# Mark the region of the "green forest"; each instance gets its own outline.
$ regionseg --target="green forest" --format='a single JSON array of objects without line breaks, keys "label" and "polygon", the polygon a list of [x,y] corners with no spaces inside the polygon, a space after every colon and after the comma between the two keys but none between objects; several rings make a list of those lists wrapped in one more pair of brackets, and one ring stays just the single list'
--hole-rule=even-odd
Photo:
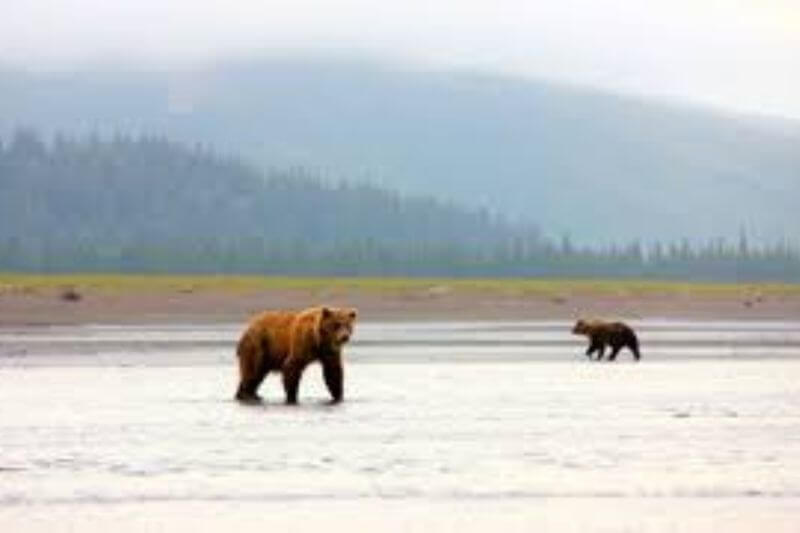
[{"label": "green forest", "polygon": [[567,236],[552,239],[545,229],[516,224],[495,213],[457,206],[434,198],[408,196],[363,183],[321,180],[306,168],[260,170],[235,157],[218,154],[208,145],[185,146],[160,137],[116,135],[72,138],[59,133],[47,139],[33,130],[19,129],[0,142],[0,271],[34,272],[248,273],[294,275],[497,277],[641,278],[719,281],[800,281],[800,253],[783,242],[754,245],[743,232],[737,242],[713,241],[699,247],[682,242],[622,243],[613,246],[575,247]]}]

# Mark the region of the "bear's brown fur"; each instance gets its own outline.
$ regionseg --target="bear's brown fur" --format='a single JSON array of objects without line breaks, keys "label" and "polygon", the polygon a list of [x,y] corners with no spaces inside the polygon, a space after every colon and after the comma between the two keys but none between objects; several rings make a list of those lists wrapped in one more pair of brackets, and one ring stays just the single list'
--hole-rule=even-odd
[{"label": "bear's brown fur", "polygon": [[628,347],[636,360],[640,359],[639,345],[637,337],[632,328],[621,322],[608,322],[597,320],[578,320],[572,329],[572,333],[587,336],[590,342],[585,354],[591,359],[592,353],[597,352],[596,360],[601,360],[604,355],[606,346],[611,346],[612,350],[608,358],[609,361],[614,361],[622,347]]},{"label": "bear's brown fur", "polygon": [[266,311],[253,318],[239,340],[237,352],[241,380],[235,397],[242,401],[261,401],[256,391],[268,372],[278,372],[282,374],[287,403],[296,404],[300,379],[305,367],[316,360],[322,364],[324,380],[335,403],[343,399],[343,371],[341,353],[342,347],[351,337],[357,312],[350,308],[314,307],[299,312],[283,311]]}]

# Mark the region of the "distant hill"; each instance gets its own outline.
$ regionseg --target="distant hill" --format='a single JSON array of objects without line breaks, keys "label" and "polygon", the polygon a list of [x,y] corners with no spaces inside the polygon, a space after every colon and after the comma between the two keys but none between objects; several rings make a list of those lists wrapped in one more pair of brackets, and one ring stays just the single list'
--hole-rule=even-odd
[{"label": "distant hill", "polygon": [[577,247],[565,237],[559,246],[524,224],[514,224],[484,211],[459,207],[429,198],[402,195],[370,185],[322,183],[303,170],[261,172],[235,158],[218,155],[203,145],[190,148],[158,137],[118,135],[108,139],[96,136],[76,139],[59,134],[46,143],[33,131],[20,130],[0,144],[0,270],[49,272],[98,271],[252,273],[338,275],[636,277],[725,280],[800,280],[800,254],[780,242],[772,247],[752,246],[744,233],[735,247],[715,241],[694,249],[687,243],[660,243],[646,249],[636,242],[600,250]]},{"label": "distant hill", "polygon": [[[95,137],[74,139],[58,135],[48,144],[34,132],[21,129],[0,146],[0,270],[142,270],[292,272],[358,273],[360,268],[371,268],[376,260],[413,272],[415,255],[424,256],[423,267],[431,269],[437,254],[457,259],[461,253],[484,252],[523,238],[528,246],[539,246],[536,232],[512,226],[484,212],[456,207],[426,197],[409,197],[364,184],[323,184],[303,171],[263,173],[233,158],[220,156],[203,147],[188,148],[161,138],[120,136],[106,140]],[[448,257],[443,257],[442,267],[446,269]]]},{"label": "distant hill", "polygon": [[402,71],[348,63],[274,62],[227,65],[202,70],[149,73],[102,70],[54,74],[0,73],[0,130],[8,134],[15,125],[30,125],[49,133],[55,130],[163,134],[178,140],[212,143],[222,151],[234,153],[265,168],[298,165],[314,169],[323,177],[366,180],[407,193],[428,195],[474,207],[486,207],[511,219],[537,223],[544,233],[558,237],[568,233],[578,243],[603,244],[641,239],[706,241],[719,236],[735,240],[742,228],[757,241],[797,240],[800,230],[800,125],[793,122],[724,115],[691,108],[672,107],[586,90],[525,80],[467,74]]}]

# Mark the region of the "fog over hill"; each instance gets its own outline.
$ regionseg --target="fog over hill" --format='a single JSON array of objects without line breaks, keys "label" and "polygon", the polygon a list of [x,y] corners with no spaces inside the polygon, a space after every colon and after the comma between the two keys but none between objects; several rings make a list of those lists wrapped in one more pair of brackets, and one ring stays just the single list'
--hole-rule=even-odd
[{"label": "fog over hill", "polygon": [[0,73],[0,131],[8,135],[15,126],[26,125],[44,131],[156,134],[180,141],[210,143],[223,152],[235,153],[263,167],[302,165],[328,177],[367,180],[409,193],[430,195],[467,206],[487,207],[510,218],[537,224],[545,235],[570,235],[575,242],[603,245],[612,242],[689,239],[699,242],[718,237],[735,239],[743,227],[755,241],[797,240],[800,230],[800,123],[754,117],[728,116],[698,108],[682,108],[549,83],[461,72],[431,72],[391,69],[357,63],[309,61],[230,63],[198,70],[136,72],[108,69],[42,74],[6,70]]}]

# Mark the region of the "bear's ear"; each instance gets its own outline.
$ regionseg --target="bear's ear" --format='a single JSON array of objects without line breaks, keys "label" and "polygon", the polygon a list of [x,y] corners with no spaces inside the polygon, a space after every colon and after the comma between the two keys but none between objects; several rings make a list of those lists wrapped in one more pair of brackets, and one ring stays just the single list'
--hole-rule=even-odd
[{"label": "bear's ear", "polygon": [[322,307],[321,312],[322,319],[327,319],[331,317],[333,313],[328,307]]},{"label": "bear's ear", "polygon": [[357,317],[357,310],[354,308],[349,308],[347,311],[347,317],[348,317],[350,321],[354,321]]}]

